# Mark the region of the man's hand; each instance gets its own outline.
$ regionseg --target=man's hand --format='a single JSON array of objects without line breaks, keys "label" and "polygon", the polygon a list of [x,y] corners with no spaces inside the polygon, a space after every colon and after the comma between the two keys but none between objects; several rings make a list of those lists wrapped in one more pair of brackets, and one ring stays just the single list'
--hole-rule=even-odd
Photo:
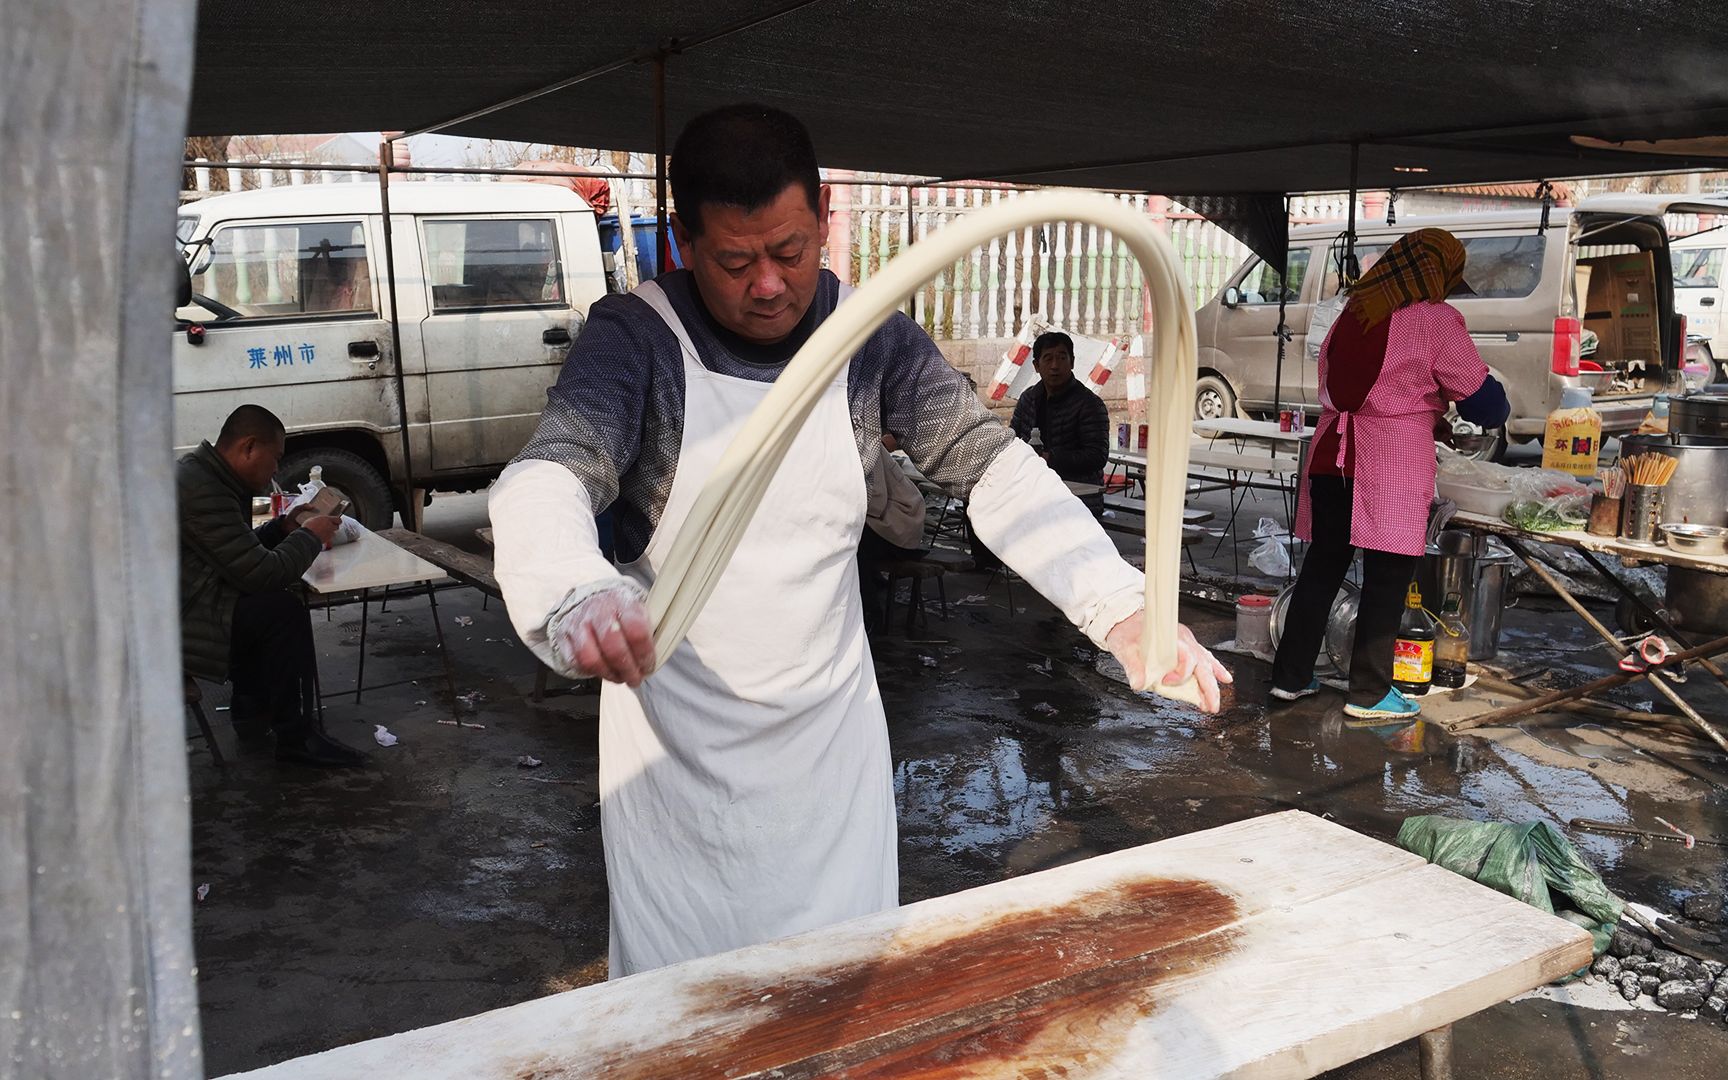
[{"label": "man's hand", "polygon": [[581,673],[634,687],[639,686],[655,664],[652,628],[645,604],[635,594],[623,589],[598,592],[582,601],[558,626],[559,639],[554,645]]},{"label": "man's hand", "polygon": [[311,532],[325,545],[330,544],[341,525],[341,519],[337,516],[314,516],[301,519],[300,527]]},{"label": "man's hand", "polygon": [[[1232,675],[1209,651],[1200,645],[1185,625],[1178,625],[1176,667],[1162,680],[1169,685],[1179,685],[1193,675],[1200,692],[1202,710],[1209,713],[1218,711],[1221,703],[1221,686],[1233,683]],[[1146,676],[1141,658],[1142,638],[1145,627],[1144,611],[1140,611],[1119,623],[1107,634],[1106,643],[1112,653],[1124,666],[1131,687],[1143,686]]]}]

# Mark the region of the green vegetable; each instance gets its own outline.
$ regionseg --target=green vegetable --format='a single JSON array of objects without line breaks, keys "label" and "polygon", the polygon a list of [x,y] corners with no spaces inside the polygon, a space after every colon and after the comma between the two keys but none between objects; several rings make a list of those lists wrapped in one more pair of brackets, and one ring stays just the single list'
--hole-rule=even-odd
[{"label": "green vegetable", "polygon": [[1529,531],[1557,531],[1577,528],[1584,523],[1585,518],[1570,516],[1553,505],[1535,501],[1515,501],[1508,506],[1503,516],[1508,523]]}]

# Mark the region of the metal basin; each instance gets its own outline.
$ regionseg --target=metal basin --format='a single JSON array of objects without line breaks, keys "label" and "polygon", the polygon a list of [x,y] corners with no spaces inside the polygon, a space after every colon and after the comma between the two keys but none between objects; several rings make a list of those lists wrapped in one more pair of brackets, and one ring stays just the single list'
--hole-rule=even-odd
[{"label": "metal basin", "polygon": [[[1334,601],[1325,632],[1324,651],[1338,671],[1348,675],[1359,603],[1359,590],[1355,584],[1346,580]],[[1281,591],[1274,602],[1270,619],[1271,638],[1275,649],[1282,638],[1284,623],[1295,585],[1291,584]]]},{"label": "metal basin", "polygon": [[1665,523],[1660,526],[1670,548],[1674,551],[1706,556],[1728,554],[1728,527],[1691,524]]}]

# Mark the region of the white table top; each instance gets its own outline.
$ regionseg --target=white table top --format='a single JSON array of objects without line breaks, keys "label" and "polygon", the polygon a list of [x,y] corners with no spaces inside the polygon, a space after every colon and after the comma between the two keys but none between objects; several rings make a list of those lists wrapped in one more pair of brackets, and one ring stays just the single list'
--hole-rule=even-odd
[{"label": "white table top", "polygon": [[1312,439],[1313,431],[1311,424],[1300,431],[1282,431],[1278,422],[1232,418],[1220,418],[1207,420],[1194,420],[1192,429],[1196,435],[1207,438],[1229,437],[1234,438],[1257,438],[1280,442],[1300,443]]},{"label": "white table top", "polygon": [[1728,576],[1728,556],[1704,556],[1677,551],[1665,545],[1641,545],[1616,537],[1597,536],[1581,530],[1538,532],[1521,529],[1501,519],[1460,510],[1451,520],[1451,527],[1468,527],[1491,533],[1537,542],[1555,543],[1610,555],[1635,562],[1656,563]]},{"label": "white table top", "polygon": [[702,1077],[733,1075],[967,1076],[992,1080],[1058,1073],[1192,1080],[1229,1076],[1311,1076],[1448,1024],[1591,962],[1591,941],[1585,930],[1393,847],[1306,814],[1288,811],[1060,866],[786,938],[286,1062],[247,1075],[254,1080],[321,1080],[332,1077],[498,1080],[519,1076]]},{"label": "white table top", "polygon": [[316,592],[323,595],[446,579],[447,575],[443,570],[368,530],[356,541],[322,552],[303,575],[303,580]]}]

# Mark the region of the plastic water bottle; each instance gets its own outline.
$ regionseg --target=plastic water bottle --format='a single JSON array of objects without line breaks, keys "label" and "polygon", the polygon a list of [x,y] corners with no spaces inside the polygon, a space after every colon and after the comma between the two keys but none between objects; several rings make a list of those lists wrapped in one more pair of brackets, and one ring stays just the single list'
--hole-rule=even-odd
[{"label": "plastic water bottle", "polygon": [[1434,642],[1432,681],[1434,686],[1446,688],[1460,688],[1466,683],[1470,635],[1461,613],[1461,600],[1458,593],[1450,593],[1443,605]]}]

